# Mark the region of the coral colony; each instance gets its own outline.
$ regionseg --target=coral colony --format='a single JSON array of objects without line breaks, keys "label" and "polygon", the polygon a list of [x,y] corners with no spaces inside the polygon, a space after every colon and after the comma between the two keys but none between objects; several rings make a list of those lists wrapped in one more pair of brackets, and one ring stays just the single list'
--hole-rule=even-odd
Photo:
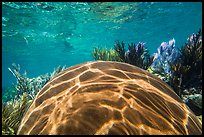
[{"label": "coral colony", "polygon": [[[160,46],[158,47],[157,52],[152,55],[149,54],[148,49],[145,48],[145,42],[140,42],[137,44],[134,43],[128,44],[128,51],[125,50],[125,43],[117,41],[113,48],[109,50],[105,48],[101,49],[99,48],[95,48],[92,53],[92,55],[95,60],[114,61],[123,62],[131,64],[137,66],[150,72],[156,75],[161,79],[171,86],[176,93],[194,112],[198,116],[202,119],[202,42],[201,29],[197,34],[193,34],[187,39],[187,43],[179,49],[175,47],[175,39],[172,39],[168,42],[162,42]],[[19,125],[23,115],[26,111],[35,97],[37,93],[46,83],[58,73],[66,67],[58,67],[54,72],[49,75],[47,74],[31,79],[27,77],[26,73],[22,75],[20,73],[20,66],[13,64],[13,69],[9,68],[9,70],[17,80],[17,84],[8,90],[10,95],[6,92],[3,94],[2,107],[2,134],[16,134]]]},{"label": "coral colony", "polygon": [[17,134],[20,135],[36,135],[40,134],[71,135],[117,135],[150,134],[190,134],[202,134],[202,125],[200,121],[192,111],[182,101],[168,85],[157,77],[148,72],[146,72],[140,68],[126,63],[110,61],[93,61],[89,62],[81,63],[66,69],[47,83],[42,90],[40,90],[29,108],[22,118]]},{"label": "coral colony", "polygon": [[179,52],[177,48],[175,46],[175,39],[170,40],[167,44],[167,42],[162,42],[158,49],[157,48],[157,53],[155,53],[154,57],[153,61],[154,60],[150,67],[150,69],[154,72],[160,73],[160,75],[164,74],[165,75],[171,75],[170,63],[171,64],[173,64],[175,61],[177,57],[178,59],[179,53]]}]

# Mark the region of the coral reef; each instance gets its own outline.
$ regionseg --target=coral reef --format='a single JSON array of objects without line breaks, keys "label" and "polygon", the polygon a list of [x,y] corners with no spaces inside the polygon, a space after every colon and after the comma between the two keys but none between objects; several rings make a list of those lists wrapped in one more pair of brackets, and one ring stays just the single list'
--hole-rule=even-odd
[{"label": "coral reef", "polygon": [[9,70],[17,80],[17,84],[7,90],[3,96],[2,105],[2,134],[5,135],[15,135],[16,133],[22,118],[24,114],[27,110],[38,92],[47,82],[60,72],[65,69],[65,66],[63,67],[60,66],[56,69],[49,75],[50,74],[41,75],[35,78],[28,78],[25,71],[24,75],[20,73],[20,65],[17,65],[13,63],[12,65],[13,69],[9,68],[8,67]]}]

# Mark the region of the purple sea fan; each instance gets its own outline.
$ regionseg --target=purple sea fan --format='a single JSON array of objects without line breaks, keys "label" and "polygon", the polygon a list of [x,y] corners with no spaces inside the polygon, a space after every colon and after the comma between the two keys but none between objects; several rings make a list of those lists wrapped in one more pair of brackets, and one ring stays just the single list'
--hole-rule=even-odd
[{"label": "purple sea fan", "polygon": [[178,58],[179,54],[180,54],[178,49],[175,46],[175,40],[174,38],[172,39],[168,42],[162,42],[158,49],[156,50],[159,52],[155,53],[153,62],[151,66],[150,67],[152,70],[158,72],[162,74],[167,74],[171,75],[171,73],[170,64],[174,63],[174,61]]},{"label": "purple sea fan", "polygon": [[167,44],[167,42],[162,42],[159,48],[158,49],[158,54],[163,55],[161,56],[166,57],[170,55],[172,50],[175,46],[175,39],[170,40]]}]

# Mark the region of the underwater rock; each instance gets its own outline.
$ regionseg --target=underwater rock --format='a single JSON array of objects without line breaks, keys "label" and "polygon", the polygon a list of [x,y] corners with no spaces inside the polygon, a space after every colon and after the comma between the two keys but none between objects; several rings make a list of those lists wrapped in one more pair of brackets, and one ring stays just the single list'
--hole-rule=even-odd
[{"label": "underwater rock", "polygon": [[192,100],[194,104],[195,105],[201,109],[202,111],[202,95],[200,94],[192,94],[194,95],[189,95],[187,98],[187,100]]},{"label": "underwater rock", "polygon": [[186,104],[190,109],[191,107],[191,109],[195,114],[197,116],[202,115],[202,108],[198,107],[198,105],[196,105],[194,101],[190,99],[186,102]]},{"label": "underwater rock", "polygon": [[129,135],[144,134],[202,134],[202,126],[201,122],[186,105],[175,93],[168,85],[157,77],[147,71],[126,63],[106,61],[98,61],[94,62],[89,62],[70,67],[60,72],[41,89],[23,118],[18,130],[18,134],[47,134],[76,134],[85,135],[118,134],[120,135],[125,134]]},{"label": "underwater rock", "polygon": [[190,108],[196,115],[201,115],[202,113],[202,90],[198,90],[197,88],[197,90],[194,88],[190,88],[189,90],[185,89],[182,93],[183,93],[181,97],[182,99]]}]

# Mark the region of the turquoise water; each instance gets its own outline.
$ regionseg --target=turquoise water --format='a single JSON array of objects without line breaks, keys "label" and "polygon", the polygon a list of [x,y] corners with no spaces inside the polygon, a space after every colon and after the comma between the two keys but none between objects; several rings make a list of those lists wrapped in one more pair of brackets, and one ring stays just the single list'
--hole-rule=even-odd
[{"label": "turquoise water", "polygon": [[164,41],[168,41],[173,38],[176,40],[176,46],[181,47],[186,41],[187,37],[196,32],[202,27],[202,2],[128,2],[90,3],[74,2],[48,3],[44,2],[26,3],[4,2],[2,5],[2,88],[5,88],[17,81],[8,70],[12,63],[20,64],[22,72],[26,71],[29,78],[52,72],[59,65],[68,67],[80,63],[93,60],[91,53],[94,47],[103,47],[110,48],[114,46],[116,40],[124,41],[125,45],[132,42],[136,43],[140,41],[146,42],[146,49],[147,47],[152,55],[156,51],[158,46]]}]

